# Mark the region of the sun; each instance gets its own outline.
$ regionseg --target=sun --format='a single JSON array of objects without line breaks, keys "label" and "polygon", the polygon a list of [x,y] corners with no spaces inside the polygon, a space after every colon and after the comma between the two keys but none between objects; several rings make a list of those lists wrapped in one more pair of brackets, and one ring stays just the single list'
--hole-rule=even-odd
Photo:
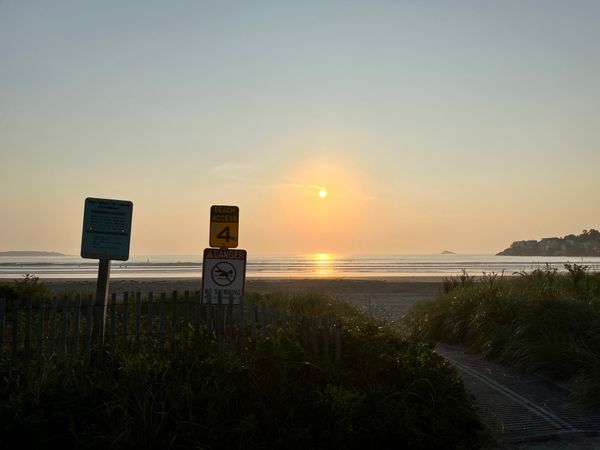
[{"label": "sun", "polygon": [[320,198],[325,198],[327,195],[327,191],[323,189],[321,190],[320,190],[318,194]]}]

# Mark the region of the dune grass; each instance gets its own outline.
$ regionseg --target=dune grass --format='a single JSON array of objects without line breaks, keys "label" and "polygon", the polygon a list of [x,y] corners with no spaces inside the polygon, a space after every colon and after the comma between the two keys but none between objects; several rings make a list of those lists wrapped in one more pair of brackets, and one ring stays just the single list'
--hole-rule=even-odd
[{"label": "dune grass", "polygon": [[600,406],[600,304],[600,273],[590,273],[587,267],[567,264],[565,274],[549,268],[507,277],[496,274],[488,274],[476,279],[465,274],[445,280],[443,293],[439,298],[415,307],[404,321],[405,329],[412,338],[464,345],[488,358],[495,359],[526,372],[540,373],[558,380],[571,381],[576,398],[584,404]]},{"label": "dune grass", "polygon": [[314,359],[299,343],[296,336],[284,331],[259,337],[240,352],[231,352],[219,357],[210,339],[200,337],[191,350],[155,357],[133,354],[107,353],[100,364],[85,366],[82,362],[51,357],[41,367],[20,365],[0,359],[0,448],[200,448],[205,449],[324,448],[477,448],[481,445],[480,424],[472,408],[471,401],[455,371],[427,345],[406,340],[393,330],[359,312],[351,305],[320,295],[252,295],[253,300],[292,313],[344,320],[342,358],[340,364]]}]

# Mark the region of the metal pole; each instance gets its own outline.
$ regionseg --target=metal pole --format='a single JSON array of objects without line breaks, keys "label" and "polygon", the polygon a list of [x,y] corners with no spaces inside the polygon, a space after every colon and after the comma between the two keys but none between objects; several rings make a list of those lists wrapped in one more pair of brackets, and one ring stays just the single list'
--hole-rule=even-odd
[{"label": "metal pole", "polygon": [[93,338],[95,346],[99,347],[103,346],[104,340],[104,332],[106,320],[106,315],[108,299],[110,271],[110,260],[106,259],[100,259],[99,264],[97,284],[96,299],[94,311],[94,317]]}]

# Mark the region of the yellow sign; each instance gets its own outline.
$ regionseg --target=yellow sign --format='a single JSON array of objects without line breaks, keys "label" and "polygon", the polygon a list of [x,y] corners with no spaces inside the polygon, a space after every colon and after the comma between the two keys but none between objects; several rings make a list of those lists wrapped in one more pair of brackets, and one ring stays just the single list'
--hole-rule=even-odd
[{"label": "yellow sign", "polygon": [[239,219],[239,206],[212,205],[211,208],[210,231],[210,237],[209,244],[212,247],[227,248],[236,248],[238,245]]}]

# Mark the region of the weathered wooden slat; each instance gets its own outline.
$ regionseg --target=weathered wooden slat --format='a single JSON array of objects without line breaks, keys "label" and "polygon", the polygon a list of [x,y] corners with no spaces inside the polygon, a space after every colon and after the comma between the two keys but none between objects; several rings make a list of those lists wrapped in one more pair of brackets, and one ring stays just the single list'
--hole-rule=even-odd
[{"label": "weathered wooden slat", "polygon": [[164,349],[165,327],[165,323],[166,295],[164,292],[160,294],[159,309],[160,307],[159,331],[159,351],[161,356],[164,355]]},{"label": "weathered wooden slat", "polygon": [[141,292],[136,292],[135,303],[135,351],[138,352],[140,351],[140,343],[141,321]]},{"label": "weathered wooden slat", "polygon": [[234,304],[233,293],[230,293],[228,297],[228,304],[227,311],[228,315],[227,320],[227,332],[229,339],[229,343],[232,348],[235,341],[235,331],[234,327],[235,323],[234,314],[235,316]]},{"label": "weathered wooden slat", "polygon": [[57,314],[58,298],[54,297],[52,300],[51,308],[50,321],[50,353],[53,354],[56,352],[56,342],[57,338],[56,333],[57,329],[56,322],[57,318]]},{"label": "weathered wooden slat", "polygon": [[319,354],[318,343],[318,328],[317,319],[313,318],[310,322],[310,332],[312,348],[314,357],[317,358]]},{"label": "weathered wooden slat", "polygon": [[178,320],[177,314],[178,308],[178,291],[173,291],[172,296],[172,303],[171,312],[172,316],[171,323],[171,353],[175,352],[176,348],[176,335]]},{"label": "weathered wooden slat", "polygon": [[152,350],[153,344],[153,302],[154,304],[153,297],[153,293],[149,291],[147,301],[147,322],[146,345],[146,349],[149,354]]},{"label": "weathered wooden slat", "polygon": [[331,328],[330,323],[328,319],[325,319],[324,324],[322,328],[323,344],[323,354],[325,359],[328,360],[329,358],[329,344],[330,330]]},{"label": "weathered wooden slat", "polygon": [[217,319],[217,339],[218,355],[223,357],[224,351],[224,313],[222,293],[219,291],[217,299],[218,314]]},{"label": "weathered wooden slat", "polygon": [[110,333],[111,345],[114,349],[116,344],[115,340],[116,322],[116,304],[117,296],[116,292],[111,293],[110,312]]},{"label": "weathered wooden slat", "polygon": [[210,292],[207,296],[206,309],[206,326],[208,330],[214,330],[214,326],[212,318],[212,300]]},{"label": "weathered wooden slat", "polygon": [[25,361],[28,361],[30,357],[31,328],[32,304],[32,299],[28,297],[26,304],[27,304],[26,308],[25,327],[24,350],[24,357]]},{"label": "weathered wooden slat", "polygon": [[335,362],[339,364],[341,361],[342,339],[342,324],[341,320],[337,320],[335,324]]},{"label": "weathered wooden slat", "polygon": [[38,318],[38,337],[37,360],[38,366],[41,366],[43,358],[44,336],[44,325],[46,302],[42,300],[39,300],[38,303],[37,320]]},{"label": "weathered wooden slat", "polygon": [[266,317],[267,314],[266,309],[266,305],[262,302],[260,309],[260,329],[262,336],[266,335],[266,322],[267,318]]},{"label": "weathered wooden slat", "polygon": [[129,305],[129,292],[125,291],[123,294],[122,320],[121,341],[121,351],[127,351],[128,347],[128,327]]},{"label": "weathered wooden slat", "polygon": [[242,300],[240,305],[239,318],[239,347],[242,348],[244,344],[246,338],[245,321],[245,307],[243,299]]},{"label": "weathered wooden slat", "polygon": [[257,325],[256,320],[257,322],[257,316],[256,305],[253,301],[250,306],[250,313],[251,311],[250,320],[251,332],[251,336],[253,343],[255,342],[256,338],[256,333]]},{"label": "weathered wooden slat", "polygon": [[62,303],[61,320],[61,353],[66,353],[68,344],[67,339],[67,332],[68,312],[70,300],[65,296]]},{"label": "weathered wooden slat", "polygon": [[4,298],[0,298],[0,357],[3,353],[4,347],[4,342],[5,322],[5,303],[6,303]]},{"label": "weathered wooden slat", "polygon": [[91,360],[92,345],[93,329],[93,308],[94,310],[93,301],[93,295],[90,294],[87,299],[85,303],[86,324],[85,335],[85,361],[86,365],[89,365]]},{"label": "weathered wooden slat", "polygon": [[189,328],[191,324],[189,323],[190,315],[190,306],[189,291],[185,289],[183,298],[184,304],[184,316],[183,339],[183,344],[184,342],[183,348],[186,349],[188,345]]},{"label": "weathered wooden slat", "polygon": [[81,299],[80,295],[76,295],[74,309],[74,334],[73,339],[74,343],[73,348],[74,346],[74,353],[77,354],[79,350],[80,332]]},{"label": "weathered wooden slat", "polygon": [[18,326],[19,326],[18,322],[18,317],[19,313],[18,309],[16,305],[16,301],[13,301],[12,318],[12,340],[11,344],[12,348],[11,352],[13,361],[16,358],[17,354]]}]

